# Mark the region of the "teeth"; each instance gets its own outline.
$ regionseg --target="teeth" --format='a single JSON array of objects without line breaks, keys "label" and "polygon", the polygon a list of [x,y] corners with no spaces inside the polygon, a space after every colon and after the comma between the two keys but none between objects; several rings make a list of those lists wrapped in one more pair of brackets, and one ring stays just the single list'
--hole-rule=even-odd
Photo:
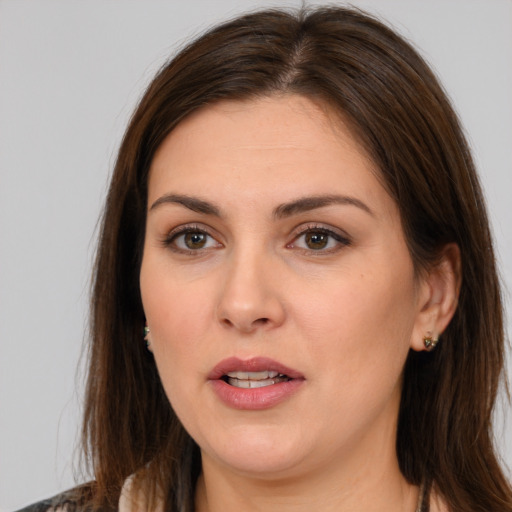
[{"label": "teeth", "polygon": [[280,372],[274,371],[247,372],[237,371],[232,372],[228,372],[227,376],[233,379],[247,380],[256,381],[260,381],[268,379],[272,379],[278,376]]},{"label": "teeth", "polygon": [[277,378],[258,380],[253,380],[233,378],[229,377],[228,380],[228,384],[238,388],[242,388],[247,389],[257,388],[269,386],[277,383],[284,382],[288,380],[286,377],[277,377]]},{"label": "teeth", "polygon": [[247,389],[264,387],[279,383],[288,381],[290,379],[286,376],[276,371],[264,370],[266,371],[252,372],[235,371],[227,373],[227,383],[235,387]]}]

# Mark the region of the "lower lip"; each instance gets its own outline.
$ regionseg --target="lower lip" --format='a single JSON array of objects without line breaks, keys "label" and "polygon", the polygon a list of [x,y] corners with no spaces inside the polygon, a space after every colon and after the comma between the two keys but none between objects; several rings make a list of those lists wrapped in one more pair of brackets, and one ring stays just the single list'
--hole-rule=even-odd
[{"label": "lower lip", "polygon": [[243,410],[261,410],[270,408],[279,404],[292,396],[299,388],[303,383],[305,379],[292,379],[288,381],[258,388],[239,388],[230,385],[221,379],[209,380],[214,391],[221,400],[223,402],[230,407]]}]

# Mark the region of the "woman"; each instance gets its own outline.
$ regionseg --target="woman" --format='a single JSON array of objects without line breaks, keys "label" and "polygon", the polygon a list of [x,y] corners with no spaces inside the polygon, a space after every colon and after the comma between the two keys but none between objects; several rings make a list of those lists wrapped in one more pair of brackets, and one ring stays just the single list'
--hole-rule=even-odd
[{"label": "woman", "polygon": [[85,453],[93,468],[95,481],[37,507],[67,505],[69,510],[251,510],[512,511],[512,493],[494,454],[490,422],[503,362],[503,324],[501,300],[485,206],[471,158],[456,117],[435,77],[414,50],[381,22],[352,9],[329,8],[292,14],[276,10],[251,14],[219,26],[188,46],[156,76],[137,109],[123,140],[107,200],[97,260],[92,310],[92,344],[83,434]]}]

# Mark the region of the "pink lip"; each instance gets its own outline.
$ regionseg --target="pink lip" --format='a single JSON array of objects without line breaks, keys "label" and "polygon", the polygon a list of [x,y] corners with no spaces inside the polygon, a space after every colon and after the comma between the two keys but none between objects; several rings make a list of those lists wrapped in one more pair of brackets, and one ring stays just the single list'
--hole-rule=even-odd
[{"label": "pink lip", "polygon": [[[249,410],[260,410],[273,407],[292,396],[299,388],[305,380],[304,376],[299,372],[269,358],[260,357],[244,360],[233,357],[224,360],[217,364],[209,374],[208,379],[215,393],[228,406],[236,409]],[[275,371],[287,375],[291,380],[264,387],[248,389],[233,387],[220,378],[231,371],[265,371],[263,370]]]}]

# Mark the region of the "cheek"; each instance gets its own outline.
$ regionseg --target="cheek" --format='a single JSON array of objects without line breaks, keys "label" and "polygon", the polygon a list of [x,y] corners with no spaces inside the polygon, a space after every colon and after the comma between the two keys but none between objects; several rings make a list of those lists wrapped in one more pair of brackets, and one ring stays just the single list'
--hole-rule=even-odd
[{"label": "cheek", "polygon": [[[200,386],[203,381],[201,369],[198,365],[197,353],[202,353],[206,319],[210,315],[204,303],[205,294],[196,294],[194,288],[189,286],[181,287],[175,280],[157,279],[140,280],[146,318],[151,330],[151,346],[158,373],[166,394],[173,408],[180,418],[184,417],[188,418],[195,417],[196,412],[193,405],[197,399]],[[144,294],[144,285],[153,285]]]},{"label": "cheek", "polygon": [[173,265],[167,252],[150,246],[145,250],[140,273],[140,288],[145,315],[156,343],[160,340],[159,332],[163,330],[175,331],[179,330],[183,336],[194,329],[205,316],[205,300],[208,295],[208,283],[204,280],[199,280],[186,269],[177,265]]},{"label": "cheek", "polygon": [[155,256],[149,250],[143,260],[140,277],[140,284],[142,300],[146,319],[151,331],[150,337],[153,354],[165,386],[165,377],[174,375],[187,366],[187,353],[193,353],[196,344],[200,338],[199,333],[207,313],[203,302],[204,294],[198,294],[194,286],[187,286],[175,277],[180,274],[174,269],[170,269],[163,259]]},{"label": "cheek", "polygon": [[295,316],[300,320],[300,330],[305,333],[309,355],[313,359],[321,360],[326,368],[332,369],[331,373],[339,388],[344,386],[355,391],[358,396],[364,395],[372,386],[385,385],[390,390],[399,380],[409,349],[411,335],[415,319],[415,302],[414,283],[411,271],[411,279],[405,279],[386,269],[376,269],[373,273],[354,273],[347,275],[335,285],[332,282],[324,293],[309,296],[300,303],[300,309]]},{"label": "cheek", "polygon": [[[296,312],[302,323],[298,327],[304,339],[304,360],[311,361],[311,383],[315,390],[315,402],[319,412],[317,417],[324,417],[322,411],[329,411],[329,421],[321,427],[326,438],[352,440],[380,418],[388,419],[379,425],[384,429],[395,424],[400,396],[402,371],[409,351],[409,342],[414,316],[412,307],[412,288],[405,284],[398,286],[391,277],[383,280],[378,274],[358,274],[345,281],[346,286],[334,286],[329,289],[330,300],[326,301],[325,296],[321,294],[301,303],[301,312]],[[316,428],[315,420],[306,409],[303,416],[311,431]]]},{"label": "cheek", "polygon": [[358,337],[366,332],[378,331],[389,334],[396,329],[399,336],[404,334],[403,328],[409,329],[414,321],[414,286],[411,279],[403,279],[403,276],[395,276],[387,269],[381,273],[377,272],[344,275],[340,280],[333,279],[328,283],[324,282],[321,290],[315,292],[315,286],[309,286],[307,293],[295,294],[303,299],[297,299],[301,312],[296,316],[303,319],[304,325],[309,325],[308,329],[316,329],[320,332],[333,329],[338,330],[340,336],[352,338]]}]

